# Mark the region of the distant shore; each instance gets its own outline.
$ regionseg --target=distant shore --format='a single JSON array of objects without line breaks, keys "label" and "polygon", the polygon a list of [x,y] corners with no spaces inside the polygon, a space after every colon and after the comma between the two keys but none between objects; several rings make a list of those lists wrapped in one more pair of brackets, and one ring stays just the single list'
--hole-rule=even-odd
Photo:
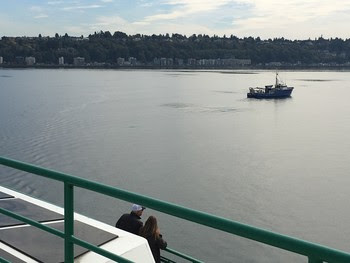
[{"label": "distant shore", "polygon": [[333,71],[337,70],[348,71],[350,70],[350,66],[339,65],[331,66],[299,65],[301,66],[267,66],[255,65],[236,67],[209,67],[187,66],[174,66],[170,67],[150,66],[143,65],[141,66],[130,66],[108,65],[99,65],[97,66],[93,65],[89,65],[77,66],[69,64],[65,65],[49,65],[45,64],[39,65],[40,64],[32,65],[23,65],[5,64],[1,64],[0,68],[11,69],[112,69],[131,70],[135,69],[166,70],[321,70]]}]

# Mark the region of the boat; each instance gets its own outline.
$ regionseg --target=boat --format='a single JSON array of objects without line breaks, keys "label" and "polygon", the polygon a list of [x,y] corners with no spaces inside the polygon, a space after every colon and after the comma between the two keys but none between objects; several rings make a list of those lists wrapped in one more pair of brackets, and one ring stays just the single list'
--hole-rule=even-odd
[{"label": "boat", "polygon": [[264,88],[260,87],[251,87],[249,88],[249,92],[247,94],[247,98],[255,98],[259,99],[268,98],[285,98],[290,97],[294,87],[288,87],[285,83],[281,81],[277,72],[276,73],[276,78],[275,85],[266,85]]}]

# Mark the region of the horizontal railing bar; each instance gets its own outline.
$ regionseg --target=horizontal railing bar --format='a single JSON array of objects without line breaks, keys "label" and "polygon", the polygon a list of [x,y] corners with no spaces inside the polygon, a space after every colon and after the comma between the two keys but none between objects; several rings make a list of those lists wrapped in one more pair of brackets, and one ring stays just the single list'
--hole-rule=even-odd
[{"label": "horizontal railing bar", "polygon": [[323,261],[317,258],[313,258],[309,257],[308,259],[308,263],[323,263]]},{"label": "horizontal railing bar", "polygon": [[133,261],[128,260],[124,258],[110,252],[101,248],[91,244],[78,238],[74,236],[73,236],[69,239],[74,243],[80,246],[99,254],[110,259],[120,263],[133,263]]},{"label": "horizontal railing bar", "polygon": [[65,237],[64,233],[58,230],[38,222],[22,216],[12,212],[6,209],[2,208],[0,208],[0,213],[11,217],[28,224],[33,226],[50,233],[60,237],[63,238]]},{"label": "horizontal railing bar", "polygon": [[167,258],[163,256],[160,256],[160,261],[166,263],[176,263],[176,262]]},{"label": "horizontal railing bar", "polygon": [[0,157],[0,163],[20,170],[32,173],[56,180],[70,183],[76,186],[126,201],[136,203],[173,216],[197,223],[256,241],[286,250],[293,252],[312,258],[318,258],[327,261],[343,263],[350,262],[350,254],[345,252],[333,249],[317,244],[280,234],[237,222],[224,218],[205,213],[200,211],[194,210],[138,194],[115,188],[110,186],[51,170],[17,161],[2,157]]},{"label": "horizontal railing bar", "polygon": [[173,254],[184,259],[185,259],[194,263],[205,263],[202,261],[200,261],[196,259],[184,254],[170,248],[165,248],[164,250],[168,252],[169,253]]},{"label": "horizontal railing bar", "polygon": [[9,261],[5,260],[5,259],[0,257],[0,263],[12,263]]},{"label": "horizontal railing bar", "polygon": [[[62,232],[56,229],[49,227],[38,222],[22,216],[3,208],[0,208],[0,213],[11,217],[43,230],[60,237],[64,239],[66,235]],[[107,251],[77,238],[71,235],[70,240],[78,245],[79,245],[111,259],[121,263],[132,263],[132,261],[130,261],[114,254]],[[1,257],[0,259],[0,263],[1,263]]]}]

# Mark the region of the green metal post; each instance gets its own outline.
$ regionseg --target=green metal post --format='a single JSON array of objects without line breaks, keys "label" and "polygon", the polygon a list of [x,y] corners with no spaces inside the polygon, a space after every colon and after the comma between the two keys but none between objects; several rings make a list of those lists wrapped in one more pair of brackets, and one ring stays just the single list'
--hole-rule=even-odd
[{"label": "green metal post", "polygon": [[203,263],[205,262],[196,259],[192,257],[188,256],[184,254],[174,250],[170,248],[165,248],[165,252],[166,251],[172,254],[187,260],[193,263]]},{"label": "green metal post", "polygon": [[69,183],[65,182],[64,185],[64,218],[65,240],[65,263],[73,263],[74,259],[74,244],[71,238],[74,234],[74,198],[73,185]]}]

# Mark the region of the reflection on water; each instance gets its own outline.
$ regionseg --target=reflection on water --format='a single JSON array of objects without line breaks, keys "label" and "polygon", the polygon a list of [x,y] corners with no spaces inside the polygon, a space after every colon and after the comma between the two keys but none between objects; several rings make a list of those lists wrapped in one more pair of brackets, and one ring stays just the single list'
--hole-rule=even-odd
[{"label": "reflection on water", "polygon": [[318,82],[323,82],[332,81],[336,81],[338,80],[326,79],[299,79],[297,80],[303,81]]},{"label": "reflection on water", "polygon": [[[346,250],[350,241],[348,227],[350,213],[343,209],[347,207],[350,163],[350,111],[347,98],[350,76],[345,72],[280,72],[294,88],[293,97],[285,100],[259,100],[246,98],[247,88],[271,82],[275,75],[273,71],[141,71],[87,70],[0,70],[0,143],[1,155],[68,173],[175,203],[260,227]],[[287,253],[186,222],[147,209],[145,218],[152,214],[157,215],[163,233],[172,248],[209,262],[291,262],[304,260]],[[61,206],[63,202],[62,185],[36,176],[0,167],[1,184],[47,200]],[[130,204],[102,197],[86,191],[76,190],[76,210],[113,225],[117,217],[129,209]],[[219,255],[216,251],[226,251]]]},{"label": "reflection on water", "polygon": [[236,93],[238,92],[230,91],[222,91],[218,90],[216,91],[212,91],[214,92],[228,94]]},{"label": "reflection on water", "polygon": [[221,106],[223,107],[211,106],[205,106],[207,107],[197,106],[192,104],[180,103],[167,103],[160,106],[168,107],[176,109],[180,109],[185,110],[189,112],[214,112],[212,113],[219,112],[232,112],[237,111],[237,109],[229,107]]}]

